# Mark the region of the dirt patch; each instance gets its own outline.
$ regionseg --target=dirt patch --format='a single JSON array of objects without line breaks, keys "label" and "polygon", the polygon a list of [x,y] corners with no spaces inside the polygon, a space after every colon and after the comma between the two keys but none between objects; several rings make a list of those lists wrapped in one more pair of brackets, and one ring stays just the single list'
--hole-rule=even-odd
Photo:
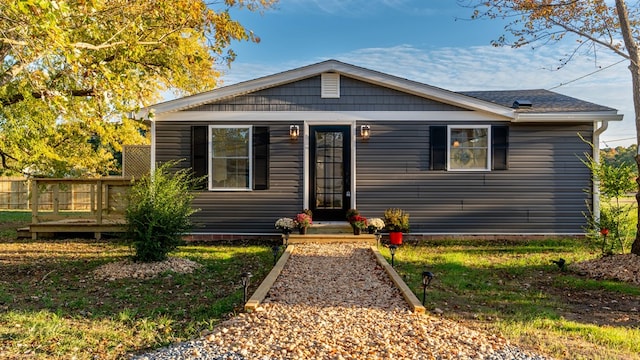
[{"label": "dirt patch", "polygon": [[[538,284],[542,290],[549,292],[561,299],[563,303],[563,308],[559,310],[564,317],[570,320],[597,325],[603,325],[633,327],[640,328],[640,296],[615,293],[604,289],[600,290],[587,289],[587,290],[563,288],[546,284]],[[568,267],[571,272],[587,278],[599,280],[613,280],[640,285],[640,256],[632,254],[619,254],[590,260],[573,264]]]},{"label": "dirt patch", "polygon": [[167,260],[156,262],[145,263],[139,262],[135,262],[131,260],[125,260],[109,263],[99,267],[94,271],[94,275],[99,279],[112,280],[127,278],[146,279],[155,277],[160,274],[169,271],[186,274],[191,273],[203,265],[187,259],[181,258],[168,258]]},{"label": "dirt patch", "polygon": [[599,258],[574,264],[570,266],[570,270],[584,276],[595,279],[605,279],[621,281],[640,285],[640,256],[633,254],[620,254],[616,255],[606,256]]}]

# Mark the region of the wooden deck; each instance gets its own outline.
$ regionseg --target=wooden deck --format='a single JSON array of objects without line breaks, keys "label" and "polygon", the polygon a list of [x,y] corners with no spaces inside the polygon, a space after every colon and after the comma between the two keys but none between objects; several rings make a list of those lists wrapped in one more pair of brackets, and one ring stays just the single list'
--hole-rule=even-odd
[{"label": "wooden deck", "polygon": [[[32,204],[32,220],[28,230],[33,240],[37,239],[40,234],[71,233],[94,233],[95,239],[100,239],[103,233],[116,233],[125,231],[125,224],[124,214],[126,207],[127,192],[131,186],[131,178],[68,179],[33,179],[31,184]],[[59,208],[59,195],[61,187],[70,187],[80,184],[87,184],[91,185],[90,209],[85,211],[62,212]],[[41,204],[40,196],[46,193],[52,193],[52,204]]]}]

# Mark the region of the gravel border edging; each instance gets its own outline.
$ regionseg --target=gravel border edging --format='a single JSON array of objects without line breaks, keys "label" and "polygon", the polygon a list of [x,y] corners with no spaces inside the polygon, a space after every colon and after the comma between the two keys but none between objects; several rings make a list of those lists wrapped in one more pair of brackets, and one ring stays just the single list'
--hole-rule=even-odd
[{"label": "gravel border edging", "polygon": [[[255,311],[261,304],[282,271],[288,260],[295,249],[295,245],[289,245],[285,250],[276,264],[253,294],[245,304],[243,309],[247,312]],[[399,289],[403,297],[408,304],[411,310],[415,313],[425,313],[426,310],[419,300],[395,270],[386,260],[375,246],[371,246],[370,249],[373,253],[379,265],[383,268],[397,288]]]},{"label": "gravel border edging", "polygon": [[386,260],[375,246],[371,246],[371,250],[374,254],[378,262],[384,269],[391,279],[394,284],[401,292],[403,297],[408,304],[411,309],[414,313],[425,313],[426,309],[404,281],[391,265]]},{"label": "gravel border edging", "polygon": [[278,261],[253,294],[245,304],[243,309],[247,312],[251,312],[256,310],[264,300],[267,294],[277,279],[295,248],[294,244],[287,247]]}]

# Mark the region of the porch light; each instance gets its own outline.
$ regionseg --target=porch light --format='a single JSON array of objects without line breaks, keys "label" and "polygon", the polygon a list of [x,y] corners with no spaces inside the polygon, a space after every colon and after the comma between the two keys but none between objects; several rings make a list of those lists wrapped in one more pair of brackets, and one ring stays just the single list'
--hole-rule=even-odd
[{"label": "porch light", "polygon": [[243,287],[243,303],[247,303],[247,293],[250,281],[251,276],[253,275],[249,272],[243,272],[241,275],[241,279]]},{"label": "porch light", "polygon": [[394,258],[396,251],[398,247],[398,246],[394,244],[395,245],[390,245],[389,248],[391,255],[392,262],[391,264],[393,268],[394,266]]},{"label": "porch light", "polygon": [[363,140],[368,140],[370,137],[370,126],[368,125],[362,125],[360,129],[360,134]]},{"label": "porch light", "polygon": [[295,142],[298,138],[300,133],[299,126],[297,125],[290,125],[289,130],[290,139]]},{"label": "porch light", "polygon": [[425,305],[426,293],[426,289],[430,284],[434,276],[432,272],[427,271],[423,271],[425,272],[422,272],[422,276],[423,296],[422,303],[423,307]]}]

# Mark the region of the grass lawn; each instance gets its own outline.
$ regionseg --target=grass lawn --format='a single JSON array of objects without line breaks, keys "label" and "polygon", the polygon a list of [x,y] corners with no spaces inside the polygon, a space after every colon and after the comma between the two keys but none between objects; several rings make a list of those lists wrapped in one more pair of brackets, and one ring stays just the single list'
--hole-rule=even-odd
[{"label": "grass lawn", "polygon": [[[550,261],[561,257],[572,263],[596,257],[599,252],[584,245],[583,241],[568,239],[523,242],[452,241],[423,243],[418,246],[406,245],[397,250],[395,257],[395,268],[421,300],[423,295],[421,272],[430,271],[436,276],[427,290],[426,305],[428,311],[443,311],[443,316],[461,321],[472,327],[502,334],[514,344],[562,359],[640,359],[640,287],[619,282],[590,280],[574,273],[562,271]],[[390,259],[389,251],[383,248],[382,253]]]},{"label": "grass lawn", "polygon": [[[30,218],[0,211],[0,358],[68,359],[74,357],[83,358],[117,359],[128,353],[156,348],[170,343],[197,337],[242,309],[241,273],[248,270],[254,274],[250,290],[254,291],[274,264],[270,247],[255,245],[184,246],[174,255],[196,261],[204,266],[192,274],[165,273],[152,280],[126,279],[107,281],[96,279],[91,272],[103,264],[121,260],[131,255],[130,248],[123,244],[85,240],[15,240],[15,228],[27,224]],[[578,240],[563,239],[525,242],[443,241],[402,246],[395,255],[396,268],[418,297],[422,299],[421,272],[431,270],[436,276],[427,291],[427,310],[441,309],[444,317],[452,318],[472,327],[502,334],[514,344],[562,359],[640,359],[640,287],[611,281],[597,281],[559,270],[550,260],[563,257],[569,264],[598,256],[598,251],[585,246]],[[388,257],[388,250],[381,250]]]},{"label": "grass lawn", "polygon": [[[99,280],[91,273],[102,264],[124,259],[132,254],[130,248],[122,244],[79,239],[69,240],[15,240],[15,232],[7,237],[7,218],[14,218],[16,214],[0,212],[0,281],[0,358],[69,359],[75,357],[79,359],[117,359],[127,353],[155,348],[174,342],[194,338],[241,310],[243,293],[239,274],[249,270],[254,276],[249,290],[254,291],[273,265],[271,247],[254,245],[236,246],[183,246],[173,256],[184,257],[204,265],[192,274],[165,273],[154,279],[123,279],[112,281]],[[11,224],[21,226],[24,219],[19,218]]]}]

